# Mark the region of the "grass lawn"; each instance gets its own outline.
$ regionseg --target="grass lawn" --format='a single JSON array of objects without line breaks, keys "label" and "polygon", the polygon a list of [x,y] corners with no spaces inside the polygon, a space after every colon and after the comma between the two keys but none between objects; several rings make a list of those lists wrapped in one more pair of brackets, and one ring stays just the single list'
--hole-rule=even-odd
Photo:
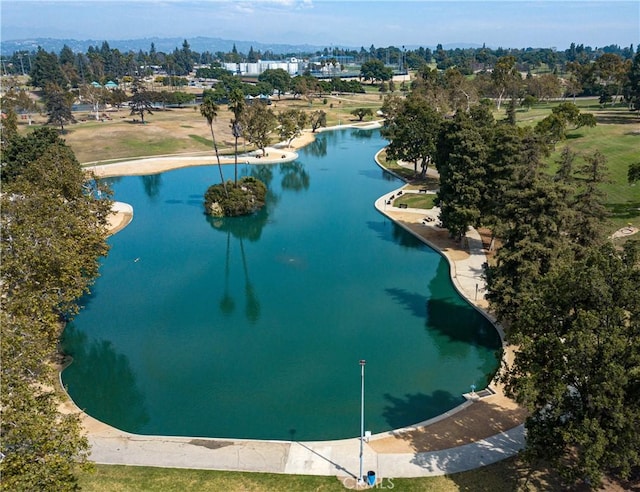
[{"label": "grass lawn", "polygon": [[416,208],[429,209],[434,207],[435,194],[424,194],[406,193],[397,198],[394,201],[394,206],[398,207],[401,204],[406,204],[410,208]]},{"label": "grass lawn", "polygon": [[[260,491],[291,492],[300,491],[337,492],[346,490],[341,481],[334,477],[291,475],[162,468],[96,465],[94,473],[83,473],[80,477],[80,485],[86,492],[106,492],[145,491],[180,492],[194,490],[205,492],[222,490],[232,492]],[[501,462],[476,470],[448,476],[406,479],[381,477],[377,490],[392,490],[412,492],[440,492],[471,491],[512,492],[521,486],[520,490],[562,490],[555,479],[542,470],[528,475],[528,470],[524,468],[517,458],[510,458]],[[530,486],[522,487],[528,477]]]},{"label": "grass lawn", "polygon": [[[625,108],[618,108],[603,110],[598,109],[595,113],[598,124],[592,128],[583,128],[569,131],[566,140],[556,146],[555,150],[548,159],[553,167],[559,157],[560,153],[565,146],[582,155],[592,156],[597,150],[605,156],[607,169],[607,182],[600,187],[606,196],[605,203],[611,215],[609,233],[631,223],[636,226],[640,226],[640,182],[633,185],[628,183],[627,174],[629,165],[634,162],[640,162],[640,119]],[[579,165],[584,161],[580,160],[575,164]]]},{"label": "grass lawn", "polygon": [[[578,98],[575,103],[583,113],[593,113],[598,123],[592,128],[569,129],[566,140],[559,143],[546,160],[553,172],[564,147],[569,147],[581,156],[592,156],[598,149],[605,157],[608,171],[607,180],[601,187],[606,196],[605,203],[611,218],[604,227],[609,234],[631,223],[636,226],[640,226],[640,183],[631,186],[626,178],[630,163],[640,162],[640,119],[637,114],[630,112],[624,104],[602,108],[599,104],[597,98]],[[549,114],[558,102],[536,104],[529,110],[519,109],[516,114],[519,126],[533,126]],[[505,105],[493,114],[498,121],[506,118]],[[576,161],[576,167],[585,162],[581,158]]]}]

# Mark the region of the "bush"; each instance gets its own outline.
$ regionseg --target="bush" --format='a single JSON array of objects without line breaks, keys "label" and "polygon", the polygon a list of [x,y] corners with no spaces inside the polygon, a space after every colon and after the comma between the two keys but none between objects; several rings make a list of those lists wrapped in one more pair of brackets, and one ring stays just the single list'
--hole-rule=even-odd
[{"label": "bush", "polygon": [[205,213],[214,216],[219,216],[232,217],[251,214],[263,207],[265,204],[266,190],[267,191],[265,184],[253,177],[244,177],[236,185],[231,182],[226,182],[228,194],[226,197],[222,183],[210,186],[205,194]]}]

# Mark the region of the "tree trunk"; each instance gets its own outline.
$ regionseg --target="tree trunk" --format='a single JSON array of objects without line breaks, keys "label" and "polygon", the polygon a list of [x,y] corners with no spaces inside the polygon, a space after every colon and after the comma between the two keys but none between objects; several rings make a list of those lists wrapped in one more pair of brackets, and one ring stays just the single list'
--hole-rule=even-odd
[{"label": "tree trunk", "polygon": [[497,109],[499,112],[501,105],[502,100],[505,90],[505,89],[502,89],[499,95],[498,100]]},{"label": "tree trunk", "polygon": [[217,163],[224,192],[226,197],[228,197],[228,192],[226,187],[226,183],[225,183],[220,161],[219,154],[215,137],[212,124],[210,124],[210,128],[212,136],[213,146],[214,144],[214,150],[216,155]]},{"label": "tree trunk", "polygon": [[234,136],[234,184],[237,185],[237,179],[238,171],[237,173],[238,163],[238,136]]}]

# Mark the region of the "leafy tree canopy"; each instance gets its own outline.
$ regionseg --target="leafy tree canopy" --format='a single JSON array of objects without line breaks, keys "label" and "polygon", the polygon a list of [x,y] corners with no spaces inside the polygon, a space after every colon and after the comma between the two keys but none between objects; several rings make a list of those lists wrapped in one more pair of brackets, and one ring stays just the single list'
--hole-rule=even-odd
[{"label": "leafy tree canopy", "polygon": [[78,299],[87,293],[98,272],[99,258],[107,253],[106,226],[110,205],[108,190],[85,174],[70,150],[52,129],[40,128],[25,136],[15,135],[8,143],[3,158],[3,174],[7,176],[0,199],[0,216],[2,269],[0,285],[0,356],[2,360],[0,401],[3,423],[0,436],[2,487],[8,490],[77,490],[77,471],[88,464],[88,442],[82,434],[79,419],[74,415],[59,414],[60,396],[54,389],[57,384],[53,363],[58,363],[57,345],[62,323],[78,312]]}]

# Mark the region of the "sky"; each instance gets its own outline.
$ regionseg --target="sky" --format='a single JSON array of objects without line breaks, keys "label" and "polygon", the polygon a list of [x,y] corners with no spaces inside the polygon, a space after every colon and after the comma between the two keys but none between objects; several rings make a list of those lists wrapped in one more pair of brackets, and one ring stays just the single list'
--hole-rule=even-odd
[{"label": "sky", "polygon": [[458,0],[438,1],[420,0],[406,1],[360,0],[97,0],[0,0],[1,40],[30,39],[40,37],[67,39],[107,41],[156,37],[181,37],[186,39],[203,36],[242,41],[326,46],[369,47],[434,46],[438,44],[485,44],[490,47],[519,48],[528,47],[566,49],[573,42],[594,47],[616,44],[625,47],[640,44],[640,1],[596,0],[510,1]]}]

